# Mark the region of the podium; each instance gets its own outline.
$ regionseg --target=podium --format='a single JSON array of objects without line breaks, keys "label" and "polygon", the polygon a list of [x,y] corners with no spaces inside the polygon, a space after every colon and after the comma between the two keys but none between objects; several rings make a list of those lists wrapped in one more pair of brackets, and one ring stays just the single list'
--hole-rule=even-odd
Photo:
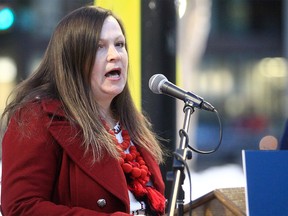
[{"label": "podium", "polygon": [[[288,169],[288,151],[280,150],[268,150],[264,151],[252,150],[242,150],[243,169],[246,182],[245,187],[217,189],[197,199],[192,201],[192,203],[184,205],[184,216],[189,215],[189,207],[192,206],[192,216],[241,216],[245,215],[256,216],[279,216],[288,215],[288,186],[287,182],[288,176],[287,167]],[[177,209],[176,208],[174,216],[178,214]]]},{"label": "podium", "polygon": [[288,166],[288,151],[280,150],[267,150],[263,151],[251,150],[243,150],[242,152],[243,168],[246,181],[245,192],[247,203],[246,209],[250,216],[279,216],[288,215],[288,183],[287,185],[288,174],[287,170]]},{"label": "podium", "polygon": [[[230,188],[216,189],[192,201],[192,216],[242,216],[246,215],[245,191],[244,187],[240,187],[238,188]],[[189,211],[190,203],[184,205],[184,216],[189,216]],[[177,210],[175,210],[175,216],[178,216]]]}]

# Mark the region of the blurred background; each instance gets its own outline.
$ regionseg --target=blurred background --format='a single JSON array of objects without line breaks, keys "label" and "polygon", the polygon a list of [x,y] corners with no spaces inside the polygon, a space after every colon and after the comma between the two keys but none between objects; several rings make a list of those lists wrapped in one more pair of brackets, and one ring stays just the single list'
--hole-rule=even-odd
[{"label": "blurred background", "polygon": [[[195,154],[191,163],[191,169],[194,174],[194,179],[198,180],[198,174],[205,173],[209,170],[213,170],[214,177],[220,173],[222,182],[226,182],[228,187],[231,180],[242,186],[242,182],[237,182],[242,177],[241,168],[242,164],[241,149],[258,149],[259,142],[262,137],[269,134],[274,136],[280,140],[284,130],[284,126],[287,116],[287,99],[288,87],[287,83],[288,25],[288,1],[274,0],[145,0],[140,0],[141,22],[141,74],[141,83],[142,95],[141,104],[143,111],[147,112],[155,126],[156,131],[165,137],[170,139],[169,148],[174,149],[178,141],[178,130],[182,127],[183,117],[183,104],[165,96],[152,94],[148,88],[148,81],[151,75],[158,73],[165,74],[170,81],[189,91],[193,91],[215,106],[221,116],[223,127],[223,139],[221,147],[215,153],[208,155]],[[52,31],[63,16],[75,9],[92,2],[85,0],[0,0],[0,113],[3,111],[7,97],[16,84],[27,77],[39,63],[48,44]],[[191,119],[191,145],[203,150],[209,150],[216,147],[219,137],[219,126],[216,116],[212,113],[196,110]],[[229,172],[222,173],[223,167],[228,167],[234,169],[230,173],[234,179],[229,179]],[[209,190],[213,186],[211,182],[206,185],[199,185]],[[165,168],[172,169],[170,160]],[[123,0],[123,5],[130,2]],[[202,184],[206,182],[201,179]]]}]

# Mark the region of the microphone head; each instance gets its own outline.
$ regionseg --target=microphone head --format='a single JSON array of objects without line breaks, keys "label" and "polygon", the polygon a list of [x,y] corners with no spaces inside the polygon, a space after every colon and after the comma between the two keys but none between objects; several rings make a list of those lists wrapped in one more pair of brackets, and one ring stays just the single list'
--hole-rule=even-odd
[{"label": "microphone head", "polygon": [[161,88],[163,84],[164,83],[168,81],[168,79],[162,74],[156,74],[152,76],[149,80],[149,87],[152,92],[157,94],[161,94],[162,92]]},{"label": "microphone head", "polygon": [[277,138],[273,137],[275,136],[268,135],[268,136],[263,137],[260,142],[259,145],[259,149],[262,150],[276,150],[278,146],[278,142]]}]

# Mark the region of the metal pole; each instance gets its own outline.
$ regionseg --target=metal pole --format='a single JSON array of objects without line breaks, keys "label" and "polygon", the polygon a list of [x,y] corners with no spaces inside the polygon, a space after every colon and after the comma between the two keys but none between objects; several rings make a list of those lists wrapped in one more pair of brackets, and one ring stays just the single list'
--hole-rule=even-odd
[{"label": "metal pole", "polygon": [[[177,200],[178,215],[183,215],[184,197],[184,190],[182,189],[182,185],[184,181],[185,176],[184,171],[184,167],[183,163],[176,158],[174,158],[173,166],[174,178],[171,196],[170,195],[170,200],[168,210],[168,216],[173,216],[175,210],[176,202]],[[187,101],[184,108],[185,117],[184,120],[183,128],[182,130],[186,133],[188,133],[190,120],[191,116],[194,112],[193,103],[189,101]],[[187,141],[187,137],[183,135],[181,137],[179,148],[175,150],[178,154],[182,156],[182,160],[186,160],[188,150],[187,147],[188,146]]]}]

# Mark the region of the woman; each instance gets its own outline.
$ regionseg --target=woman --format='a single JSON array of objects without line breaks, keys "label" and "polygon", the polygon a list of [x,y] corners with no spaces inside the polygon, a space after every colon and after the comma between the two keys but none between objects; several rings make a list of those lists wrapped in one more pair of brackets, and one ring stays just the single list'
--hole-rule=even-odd
[{"label": "woman", "polygon": [[87,216],[144,214],[149,215],[163,215],[165,207],[164,185],[158,165],[163,159],[163,153],[154,135],[146,118],[137,111],[132,101],[127,82],[128,58],[124,29],[119,20],[108,10],[91,6],[87,6],[76,10],[69,14],[59,23],[54,32],[39,68],[27,79],[18,85],[14,92],[13,100],[7,106],[2,117],[7,120],[7,127],[2,144],[2,195],[1,202],[3,215],[83,215]]}]

